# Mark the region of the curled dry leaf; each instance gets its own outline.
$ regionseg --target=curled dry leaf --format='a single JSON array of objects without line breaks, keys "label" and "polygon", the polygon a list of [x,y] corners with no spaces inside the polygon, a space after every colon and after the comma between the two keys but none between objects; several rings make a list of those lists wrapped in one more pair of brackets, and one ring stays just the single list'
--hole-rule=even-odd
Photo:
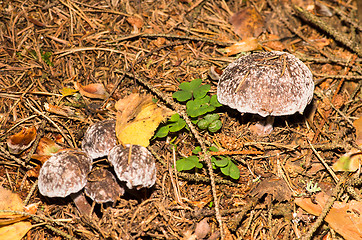
[{"label": "curled dry leaf", "polygon": [[44,106],[45,110],[51,113],[52,113],[67,117],[74,116],[74,111],[66,107],[62,107],[53,105],[48,103],[45,103]]},{"label": "curled dry leaf", "polygon": [[335,171],[346,171],[353,172],[358,170],[362,161],[362,152],[356,149],[353,149],[339,158],[333,165],[332,168]]},{"label": "curled dry leaf", "polygon": [[[329,225],[332,228],[347,240],[358,239],[362,239],[362,203],[354,200],[347,203],[343,202],[335,202],[325,218],[325,220]],[[323,192],[319,192],[315,197],[313,201],[309,198],[296,198],[295,201],[296,204],[309,213],[317,216],[321,214],[322,210],[328,199],[328,195]]]},{"label": "curled dry leaf", "polygon": [[362,146],[362,117],[360,117],[360,118],[356,120],[353,123],[354,128],[355,126],[356,134],[356,141],[355,141],[358,146]]},{"label": "curled dry leaf", "polygon": [[133,29],[132,34],[136,34],[139,33],[141,28],[143,27],[144,23],[142,17],[138,16],[129,16],[131,17],[127,17],[126,19],[129,24],[133,26]]},{"label": "curled dry leaf", "polygon": [[37,129],[33,125],[32,127],[26,128],[25,127],[19,132],[13,135],[8,138],[7,143],[10,153],[14,154],[18,154],[20,153],[31,146],[31,144],[35,141],[37,133]]},{"label": "curled dry leaf", "polygon": [[140,145],[146,147],[149,145],[149,139],[153,136],[155,131],[160,123],[168,117],[175,113],[174,112],[164,107],[160,107],[155,104],[152,100],[152,95],[146,95],[132,94],[127,97],[118,101],[115,106],[117,110],[116,129],[116,133],[118,141],[123,144],[127,144]]},{"label": "curled dry leaf", "polygon": [[258,13],[254,7],[246,7],[241,10],[233,15],[230,19],[230,23],[232,24],[234,28],[234,32],[240,36],[242,38],[257,37],[262,33],[264,24],[264,20],[262,16]]},{"label": "curled dry leaf", "polygon": [[248,38],[246,38],[241,41],[238,42],[229,47],[227,47],[225,48],[225,52],[229,55],[234,55],[243,52],[253,51],[256,50],[261,49],[261,47],[257,39],[252,37]]},{"label": "curled dry leaf", "polygon": [[108,96],[109,95],[106,90],[103,84],[97,83],[87,85],[83,86],[80,83],[76,82],[75,81],[74,86],[78,91],[79,91],[82,96],[85,96],[90,98],[101,99],[106,99]]},{"label": "curled dry leaf", "polygon": [[[46,137],[42,137],[39,142],[35,153],[32,157],[32,158],[37,160],[43,163],[49,159],[49,157],[57,152],[63,148],[60,146],[54,141]],[[38,172],[39,169],[35,168],[28,171],[32,176],[35,176],[33,171]]]}]

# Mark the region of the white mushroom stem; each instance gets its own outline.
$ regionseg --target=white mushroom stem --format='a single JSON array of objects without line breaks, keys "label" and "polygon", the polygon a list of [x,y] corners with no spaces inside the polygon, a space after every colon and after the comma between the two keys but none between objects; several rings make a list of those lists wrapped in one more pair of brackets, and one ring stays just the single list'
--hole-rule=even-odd
[{"label": "white mushroom stem", "polygon": [[91,217],[92,211],[92,207],[88,202],[84,195],[83,191],[79,191],[81,192],[74,193],[70,195],[72,199],[75,204],[81,215],[88,217]]},{"label": "white mushroom stem", "polygon": [[266,121],[260,121],[254,125],[250,127],[250,130],[256,134],[260,136],[264,136],[268,135],[272,132],[273,128],[274,118],[276,117],[272,116],[267,116],[265,120]]}]

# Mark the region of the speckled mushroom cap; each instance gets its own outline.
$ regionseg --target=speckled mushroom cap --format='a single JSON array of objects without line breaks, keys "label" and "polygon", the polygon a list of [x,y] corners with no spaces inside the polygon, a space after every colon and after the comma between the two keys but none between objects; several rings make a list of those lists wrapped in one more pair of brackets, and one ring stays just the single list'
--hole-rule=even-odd
[{"label": "speckled mushroom cap", "polygon": [[87,130],[83,138],[82,145],[82,150],[86,153],[93,159],[101,158],[108,155],[110,149],[117,145],[117,139],[115,130],[116,122],[113,118],[112,120],[106,120],[98,122],[90,126]]},{"label": "speckled mushroom cap", "polygon": [[148,188],[153,186],[156,180],[156,171],[155,160],[152,154],[145,147],[137,145],[127,145],[124,148],[122,145],[118,145],[111,149],[109,153],[108,159],[113,166],[119,180],[125,181],[128,188],[131,189],[135,187],[140,188],[144,187]]},{"label": "speckled mushroom cap", "polygon": [[65,150],[57,153],[50,157],[43,165],[40,170],[38,181],[38,187],[41,194],[45,196],[52,197],[65,197],[72,193],[79,192],[86,184],[87,176],[91,169],[91,165],[92,161],[86,153],[76,150]]},{"label": "speckled mushroom cap", "polygon": [[112,202],[116,202],[119,197],[124,194],[124,188],[119,185],[116,179],[112,173],[106,169],[102,168],[97,168],[91,172],[88,177],[87,183],[84,190],[86,195],[94,201],[98,203]]},{"label": "speckled mushroom cap", "polygon": [[246,56],[240,58],[227,66],[220,78],[217,89],[217,95],[219,102],[237,110],[242,113],[249,113],[258,114],[264,117],[269,116],[291,115],[297,112],[302,113],[307,105],[311,102],[313,96],[314,86],[312,73],[304,63],[291,54],[285,52],[274,51],[270,52],[259,52]]}]

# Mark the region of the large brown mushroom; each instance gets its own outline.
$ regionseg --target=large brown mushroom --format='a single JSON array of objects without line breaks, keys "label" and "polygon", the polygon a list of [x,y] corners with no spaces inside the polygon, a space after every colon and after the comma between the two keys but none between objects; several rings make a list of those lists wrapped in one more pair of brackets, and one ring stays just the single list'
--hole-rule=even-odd
[{"label": "large brown mushroom", "polygon": [[257,52],[240,58],[227,66],[220,77],[217,89],[217,95],[219,102],[237,110],[242,113],[250,113],[259,115],[267,118],[265,122],[256,124],[254,128],[255,132],[260,135],[268,135],[273,129],[274,116],[278,116],[291,115],[297,112],[302,114],[305,108],[311,101],[313,97],[314,85],[312,73],[305,64],[293,55],[285,52],[273,51],[271,52]]}]

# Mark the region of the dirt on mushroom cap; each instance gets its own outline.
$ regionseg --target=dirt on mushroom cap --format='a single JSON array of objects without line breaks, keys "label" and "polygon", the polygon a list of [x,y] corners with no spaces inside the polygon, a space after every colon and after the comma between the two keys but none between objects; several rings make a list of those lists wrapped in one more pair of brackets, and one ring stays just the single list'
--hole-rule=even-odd
[{"label": "dirt on mushroom cap", "polygon": [[284,52],[275,51],[271,52],[260,52],[245,56],[233,62],[225,69],[219,81],[217,92],[219,102],[232,108],[236,109],[240,112],[258,114],[264,117],[269,115],[274,116],[291,115],[297,112],[302,113],[313,97],[314,85],[312,73],[304,63],[291,54]]}]

